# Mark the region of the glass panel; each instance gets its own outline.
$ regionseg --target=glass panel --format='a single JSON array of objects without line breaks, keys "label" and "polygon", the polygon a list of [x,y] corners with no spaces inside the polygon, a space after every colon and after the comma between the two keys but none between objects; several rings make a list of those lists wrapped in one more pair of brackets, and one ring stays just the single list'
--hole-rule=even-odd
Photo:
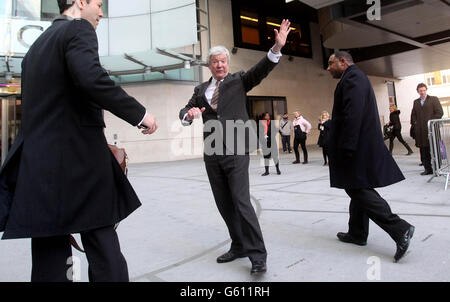
[{"label": "glass panel", "polygon": [[[130,1],[114,0],[109,0],[108,7],[108,11],[110,19],[111,18],[127,16],[134,16],[139,15],[150,14],[150,0],[134,0]],[[132,6],[131,3],[129,3],[132,2]]]},{"label": "glass panel", "polygon": [[171,80],[180,80],[180,72],[177,68],[177,70],[169,70],[165,71],[165,78]]},{"label": "glass panel", "polygon": [[41,9],[41,0],[16,0],[16,6],[13,15],[22,19],[36,20],[40,20],[41,14],[40,15]]},{"label": "glass panel", "polygon": [[180,69],[181,75],[181,80],[192,81],[196,80],[195,79],[195,71],[199,69],[195,68],[192,68],[192,67],[189,69]]},{"label": "glass panel", "polygon": [[98,39],[98,49],[99,55],[100,57],[109,55],[109,19],[105,18],[102,18],[104,19],[101,19],[97,27],[96,32]]},{"label": "glass panel", "polygon": [[0,16],[4,17],[11,16],[12,4],[12,0],[0,0]]},{"label": "glass panel", "polygon": [[195,3],[191,5],[171,10],[151,14],[152,46],[153,50],[157,47],[162,48],[174,48],[198,43],[197,42],[197,15]]},{"label": "glass panel", "polygon": [[[109,28],[110,32],[115,34],[109,35],[109,55],[120,55],[125,53],[129,53],[145,51],[151,49],[150,30],[150,15],[144,15],[140,16],[111,18],[109,20]],[[176,38],[176,35],[172,36]]]},{"label": "glass panel", "polygon": [[129,60],[126,60],[123,56],[119,55],[117,56],[100,57],[100,61],[102,66],[107,70],[112,71],[121,71],[134,70],[143,69],[144,67]]},{"label": "glass panel", "polygon": [[241,30],[242,42],[244,43],[258,45],[260,44],[260,38],[259,23],[258,14],[245,9],[241,9],[240,17],[241,25]]},{"label": "glass panel", "polygon": [[190,4],[195,4],[195,0],[151,0],[151,11],[152,13],[166,10],[173,9],[179,7],[186,6]]},{"label": "glass panel", "polygon": [[57,1],[53,0],[42,0],[41,15],[41,19],[44,20],[51,20],[55,18],[55,17],[59,15],[59,7]]}]

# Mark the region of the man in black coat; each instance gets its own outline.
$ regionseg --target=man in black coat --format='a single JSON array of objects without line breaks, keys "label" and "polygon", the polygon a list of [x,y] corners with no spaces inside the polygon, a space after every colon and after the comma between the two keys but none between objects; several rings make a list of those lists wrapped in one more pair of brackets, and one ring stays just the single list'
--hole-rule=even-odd
[{"label": "man in black coat", "polygon": [[125,218],[141,205],[134,191],[108,147],[103,131],[105,126],[101,110],[106,109],[134,126],[145,126],[144,134],[152,134],[157,128],[155,119],[147,112],[145,108],[112,81],[99,62],[97,37],[95,30],[102,15],[102,0],[80,0],[74,1],[58,0],[61,15],[52,24],[36,41],[29,50],[22,63],[22,105],[23,109],[21,129],[0,172],[0,231],[4,231],[3,239],[32,238],[32,281],[71,281],[69,262],[71,256],[70,233],[80,233],[89,265],[89,277],[91,281],[128,281],[127,264],[121,252],[114,225]]},{"label": "man in black coat", "polygon": [[[276,65],[281,55],[281,48],[285,45],[287,36],[290,30],[290,24],[289,20],[283,20],[279,32],[275,30],[275,44],[264,58],[248,71],[229,74],[228,69],[230,61],[229,51],[225,47],[217,46],[210,49],[208,56],[208,65],[213,77],[209,80],[195,87],[193,96],[188,103],[180,112],[179,116],[183,125],[190,125],[195,118],[202,116],[204,124],[204,157],[206,169],[217,207],[227,226],[232,241],[230,250],[216,259],[218,263],[230,262],[238,258],[249,257],[252,263],[251,274],[265,272],[267,255],[261,230],[254,210],[250,201],[248,167],[249,169],[249,152],[251,148],[250,135],[241,140],[242,136],[236,135],[239,125],[244,125],[249,119],[246,108],[247,92],[260,83]],[[235,125],[232,129],[228,129],[229,122]]]},{"label": "man in black coat", "polygon": [[411,117],[411,124],[414,128],[414,136],[416,145],[420,150],[421,161],[425,169],[420,175],[428,175],[433,174],[433,171],[431,163],[431,154],[428,133],[428,121],[434,119],[440,119],[443,115],[443,110],[439,100],[436,96],[431,96],[427,95],[427,87],[423,82],[417,85],[417,92],[419,93],[420,97],[414,101]]},{"label": "man in black coat", "polygon": [[401,181],[404,177],[386,147],[382,136],[375,96],[369,78],[354,65],[351,55],[343,51],[339,51],[329,57],[328,70],[334,78],[340,79],[334,94],[334,104],[332,114],[332,125],[329,138],[329,151],[330,182],[332,187],[344,189],[351,199],[349,210],[349,229],[347,233],[339,232],[336,236],[343,242],[365,245],[369,231],[369,218],[387,232],[396,243],[397,249],[394,258],[395,262],[402,258],[409,246],[410,240],[413,235],[414,227],[392,212],[388,204],[373,188],[382,187]]}]

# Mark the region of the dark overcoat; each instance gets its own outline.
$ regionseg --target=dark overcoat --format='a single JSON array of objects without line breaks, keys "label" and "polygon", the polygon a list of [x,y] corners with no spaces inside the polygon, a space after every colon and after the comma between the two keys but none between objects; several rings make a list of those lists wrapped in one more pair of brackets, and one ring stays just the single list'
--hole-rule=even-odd
[{"label": "dark overcoat", "polygon": [[324,147],[326,148],[328,147],[329,135],[331,124],[331,120],[328,120],[323,123],[319,123],[318,125],[318,129],[320,132],[318,140],[318,144],[320,147]]},{"label": "dark overcoat", "polygon": [[401,181],[404,177],[385,145],[382,134],[375,95],[369,80],[365,74],[358,69],[356,65],[351,65],[344,73],[336,88],[334,95],[334,102],[332,114],[332,124],[329,139],[329,158],[330,182],[332,187],[348,189],[355,189],[383,187]]},{"label": "dark overcoat", "polygon": [[414,125],[416,147],[420,148],[423,147],[429,147],[428,128],[428,121],[432,119],[438,119],[442,118],[443,114],[443,110],[438,98],[434,96],[428,96],[427,94],[423,107],[420,102],[420,98],[415,100],[414,101],[413,107],[411,115],[411,124]]},{"label": "dark overcoat", "polygon": [[60,17],[39,37],[29,50],[22,63],[22,123],[20,132],[15,141],[0,172],[0,231],[4,231],[3,239],[54,236],[80,232],[115,224],[123,219],[141,205],[139,200],[108,147],[103,131],[105,126],[101,109],[106,109],[135,127],[145,115],[145,108],[112,81],[99,63],[97,38],[94,27],[87,21],[82,19],[69,20]]}]

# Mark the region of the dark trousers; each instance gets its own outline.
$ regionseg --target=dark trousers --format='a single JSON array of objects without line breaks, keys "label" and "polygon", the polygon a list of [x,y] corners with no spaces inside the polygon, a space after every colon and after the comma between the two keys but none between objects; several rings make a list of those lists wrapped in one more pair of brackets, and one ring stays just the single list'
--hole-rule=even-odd
[{"label": "dark trousers", "polygon": [[260,226],[254,209],[250,201],[248,168],[249,170],[249,156],[214,156],[215,160],[211,160],[205,161],[206,169],[217,207],[228,228],[229,234],[232,240],[231,246],[231,250],[242,255],[247,256],[252,260],[266,260],[267,254]]},{"label": "dark trousers", "polygon": [[327,162],[327,158],[329,157],[328,154],[328,148],[327,146],[323,146],[322,149],[323,157],[325,165]]},{"label": "dark trousers", "polygon": [[300,157],[298,149],[298,148],[300,144],[303,152],[304,159],[304,163],[308,161],[308,155],[306,147],[306,139],[299,139],[295,138],[294,141],[294,150],[297,162],[298,161],[300,160]]},{"label": "dark trousers", "polygon": [[420,151],[421,161],[425,169],[425,171],[430,172],[432,172],[433,171],[431,161],[431,152],[430,147],[420,147]]},{"label": "dark trousers", "polygon": [[349,220],[349,233],[354,237],[363,241],[367,240],[369,232],[369,218],[388,233],[395,242],[399,241],[402,235],[410,227],[409,223],[402,219],[397,215],[392,213],[391,209],[387,202],[373,189],[347,189],[345,190],[351,199],[349,210],[350,217]]},{"label": "dark trousers", "polygon": [[[89,265],[89,281],[94,282],[125,282],[129,281],[128,270],[126,261],[121,252],[117,234],[113,227],[111,226],[80,233],[83,246]],[[72,263],[69,258],[72,257],[72,253],[69,234],[64,236],[37,238],[32,238],[31,242],[32,246],[32,267],[31,282],[68,282],[72,281],[71,269]]]},{"label": "dark trousers", "polygon": [[393,135],[389,138],[389,152],[392,153],[394,146],[394,144],[393,143],[395,138],[397,138],[399,142],[403,144],[409,153],[409,151],[412,151],[408,144],[405,142],[401,134],[401,129],[396,129],[393,131]]},{"label": "dark trousers", "polygon": [[283,150],[284,152],[289,151],[289,152],[291,151],[290,140],[290,135],[282,135],[282,144]]}]

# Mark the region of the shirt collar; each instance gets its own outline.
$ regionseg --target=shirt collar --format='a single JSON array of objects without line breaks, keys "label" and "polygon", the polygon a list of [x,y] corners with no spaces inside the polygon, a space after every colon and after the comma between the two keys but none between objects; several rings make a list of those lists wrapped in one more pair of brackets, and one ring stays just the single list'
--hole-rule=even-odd
[{"label": "shirt collar", "polygon": [[53,19],[52,23],[56,21],[62,20],[71,21],[75,19],[67,15],[62,14],[60,15],[59,15]]}]

